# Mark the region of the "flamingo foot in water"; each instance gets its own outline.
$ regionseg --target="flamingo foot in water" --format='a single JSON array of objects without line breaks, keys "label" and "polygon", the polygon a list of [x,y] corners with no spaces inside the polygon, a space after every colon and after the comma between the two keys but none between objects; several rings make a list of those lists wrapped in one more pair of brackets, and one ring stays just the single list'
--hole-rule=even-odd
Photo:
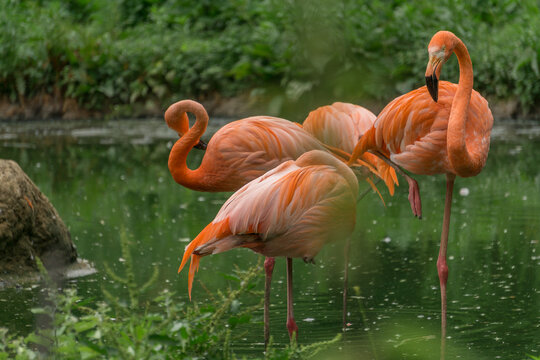
[{"label": "flamingo foot in water", "polygon": [[446,257],[440,254],[437,262],[437,266],[440,283],[441,301],[441,359],[444,359],[446,338],[446,328],[447,320],[446,322],[447,312],[447,295],[446,291],[448,275],[448,268],[446,260]]},{"label": "flamingo foot in water", "polygon": [[267,257],[264,262],[264,266],[266,274],[265,285],[264,310],[264,332],[265,350],[268,345],[270,336],[269,311],[270,297],[271,281],[274,267],[275,263],[275,258],[271,257]]},{"label": "flamingo foot in water", "polygon": [[298,327],[294,319],[292,317],[287,320],[287,324],[286,324],[289,334],[291,341],[294,333],[296,336],[296,340],[298,337]]}]

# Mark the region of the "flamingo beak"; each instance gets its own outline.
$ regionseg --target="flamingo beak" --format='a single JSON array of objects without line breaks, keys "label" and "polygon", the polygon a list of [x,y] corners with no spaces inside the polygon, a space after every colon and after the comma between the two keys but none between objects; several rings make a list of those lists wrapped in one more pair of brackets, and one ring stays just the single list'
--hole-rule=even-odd
[{"label": "flamingo beak", "polygon": [[199,140],[199,141],[195,146],[194,144],[194,148],[201,150],[206,150],[207,146],[207,144],[201,140]]},{"label": "flamingo beak", "polygon": [[426,70],[426,74],[425,78],[426,82],[426,86],[433,100],[436,102],[438,101],[438,74],[440,74],[440,68],[438,69],[441,62],[434,60],[430,59],[430,61]]}]

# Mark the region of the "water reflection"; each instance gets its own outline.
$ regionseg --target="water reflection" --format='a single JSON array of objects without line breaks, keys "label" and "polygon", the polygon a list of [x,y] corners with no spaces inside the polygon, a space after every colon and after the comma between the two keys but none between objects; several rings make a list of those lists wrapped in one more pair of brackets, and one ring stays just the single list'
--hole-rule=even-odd
[{"label": "water reflection", "polygon": [[[184,247],[215,215],[229,194],[196,193],[178,186],[171,178],[166,165],[169,151],[176,137],[161,120],[115,122],[97,125],[93,122],[44,124],[0,125],[1,158],[15,159],[55,205],[69,228],[81,256],[92,261],[100,272],[92,276],[69,281],[83,298],[101,299],[103,287],[122,295],[122,286],[109,279],[103,270],[106,264],[116,271],[121,271],[120,231],[123,227],[131,237],[137,277],[145,280],[154,265],[160,268],[158,284],[146,296],[153,297],[164,287],[175,288],[182,300],[187,300],[187,277],[176,273]],[[449,248],[448,358],[494,359],[526,358],[526,354],[540,355],[540,219],[540,126],[504,124],[496,127],[487,166],[478,177],[456,180]],[[411,216],[405,189],[401,185],[393,199],[385,193],[386,207],[373,194],[361,201],[358,208],[358,221],[351,247],[349,325],[344,341],[320,355],[324,358],[369,358],[390,359],[408,357],[431,359],[439,351],[440,301],[436,267],[445,185],[444,177],[418,176],[424,203],[424,219],[420,221]],[[300,342],[304,344],[329,339],[341,330],[341,292],[344,242],[324,247],[314,264],[295,263],[295,311],[300,327]],[[28,286],[0,290],[0,324],[24,334],[36,325],[30,309],[40,301],[40,288]],[[259,257],[244,248],[203,259],[197,279],[209,289],[222,289],[227,284],[224,275],[236,264],[243,268],[255,264]],[[278,258],[273,283],[271,311],[271,329],[276,344],[287,344],[285,290],[285,261]],[[241,354],[261,353],[263,345],[262,326],[254,325],[243,340],[233,344]],[[208,295],[196,280],[192,296],[199,304],[207,301]],[[189,159],[191,168],[197,166],[203,153],[193,152]],[[257,317],[262,321],[262,308]]]}]

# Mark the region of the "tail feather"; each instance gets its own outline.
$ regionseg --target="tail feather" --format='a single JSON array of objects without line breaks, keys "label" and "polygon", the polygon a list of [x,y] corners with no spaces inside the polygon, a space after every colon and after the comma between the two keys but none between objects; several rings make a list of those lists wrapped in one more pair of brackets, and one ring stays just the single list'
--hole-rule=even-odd
[{"label": "tail feather", "polygon": [[368,177],[366,180],[373,190],[377,193],[381,200],[384,206],[386,206],[385,203],[385,202],[380,192],[376,186],[376,184]]},{"label": "tail feather", "polygon": [[191,259],[190,266],[188,274],[188,290],[189,298],[191,301],[191,291],[195,273],[197,272],[199,268],[199,264],[201,256],[192,254],[194,255],[191,255]]},{"label": "tail feather", "polygon": [[360,158],[371,165],[370,169],[375,168],[372,172],[384,181],[392,196],[394,193],[394,184],[399,185],[396,174],[394,169],[381,159],[375,155],[367,153],[368,150],[376,148],[375,129],[373,126],[359,139],[347,164],[350,166],[356,162]]},{"label": "tail feather", "polygon": [[349,167],[363,154],[368,150],[375,147],[376,143],[375,142],[375,128],[373,127],[367,131],[360,139],[356,145],[354,149],[351,157],[348,162]]},{"label": "tail feather", "polygon": [[196,255],[203,256],[220,253],[239,247],[252,247],[257,246],[260,239],[259,234],[240,234],[236,235],[231,235],[220,239],[216,239],[205,244],[199,246],[194,250],[193,254]]},{"label": "tail feather", "polygon": [[394,194],[394,184],[399,187],[399,183],[394,169],[383,160],[375,155],[371,154],[375,159],[375,166],[378,170],[380,174],[380,178],[384,181],[386,185],[389,190],[390,195],[393,196]]},{"label": "tail feather", "polygon": [[346,163],[350,166],[359,166],[367,168],[371,172],[379,178],[383,178],[384,175],[382,174],[377,161],[378,158],[375,155],[367,153],[363,154],[360,159],[356,159],[352,165],[349,165],[348,161],[352,155],[345,151],[325,144],[323,144],[325,148],[332,152],[336,156],[341,160]]},{"label": "tail feather", "polygon": [[217,223],[209,223],[186,248],[178,272],[182,270],[189,258],[191,259],[188,277],[188,287],[189,297],[191,300],[191,292],[194,275],[198,270],[200,258],[205,255],[201,255],[193,254],[196,248],[212,240],[229,236],[231,233],[229,226],[229,220],[228,218]]}]

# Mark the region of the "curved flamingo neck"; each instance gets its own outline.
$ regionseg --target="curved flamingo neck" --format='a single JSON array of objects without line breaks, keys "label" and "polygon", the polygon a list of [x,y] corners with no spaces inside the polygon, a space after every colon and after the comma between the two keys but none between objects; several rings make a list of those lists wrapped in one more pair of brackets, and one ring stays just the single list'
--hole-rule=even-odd
[{"label": "curved flamingo neck", "polygon": [[192,170],[188,168],[186,163],[188,155],[193,146],[197,144],[200,138],[205,131],[209,120],[208,115],[203,106],[195,101],[187,100],[182,100],[170,106],[165,113],[165,119],[169,127],[180,133],[189,127],[184,124],[188,121],[186,113],[191,111],[196,117],[195,124],[176,141],[171,150],[168,161],[168,166],[173,179],[178,183],[186,187],[197,190],[201,190],[201,181],[198,170]]},{"label": "curved flamingo neck", "polygon": [[456,44],[454,50],[459,62],[460,74],[458,88],[453,100],[448,122],[447,139],[447,151],[450,162],[456,174],[463,177],[475,175],[482,169],[482,162],[480,157],[470,152],[466,143],[466,126],[468,119],[468,112],[473,86],[473,74],[472,63],[467,49],[461,40],[454,35],[454,40]]}]

